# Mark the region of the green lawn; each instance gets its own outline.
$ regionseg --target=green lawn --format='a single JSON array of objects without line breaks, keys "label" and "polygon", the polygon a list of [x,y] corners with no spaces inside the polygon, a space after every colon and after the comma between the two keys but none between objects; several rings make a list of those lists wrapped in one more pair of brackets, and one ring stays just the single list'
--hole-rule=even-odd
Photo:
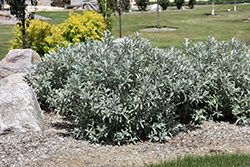
[{"label": "green lawn", "polygon": [[[149,39],[154,47],[165,48],[172,46],[180,46],[184,42],[184,38],[188,38],[195,42],[198,41],[203,41],[208,36],[212,36],[221,41],[230,39],[231,37],[235,37],[241,41],[247,43],[248,46],[250,46],[250,39],[248,34],[250,33],[250,22],[242,22],[243,19],[247,19],[250,14],[250,5],[249,4],[245,5],[237,5],[238,12],[227,12],[227,8],[233,10],[233,5],[219,5],[215,6],[215,14],[222,16],[220,17],[210,17],[212,7],[210,5],[204,6],[195,6],[195,10],[194,10],[163,12],[160,13],[160,24],[163,26],[173,27],[178,29],[176,31],[168,32],[140,32],[140,29],[148,26],[152,26],[157,25],[157,13],[147,13],[132,15],[122,15],[122,35],[129,35],[135,32],[139,32],[144,37]],[[115,19],[113,33],[116,38],[119,34],[118,21]]]},{"label": "green lawn", "polygon": [[13,25],[0,25],[0,60],[2,60],[8,52],[8,48],[10,47],[9,41],[12,37],[13,35],[12,31]]},{"label": "green lawn", "polygon": [[162,162],[158,164],[154,164],[147,166],[150,167],[249,167],[250,165],[250,155],[246,154],[214,154],[216,155],[197,156],[187,156],[183,158],[178,158],[175,160]]},{"label": "green lawn", "polygon": [[[153,47],[166,48],[173,46],[180,46],[184,42],[184,38],[188,38],[195,42],[205,40],[207,36],[214,36],[218,41],[228,40],[232,37],[234,37],[250,46],[250,39],[249,35],[250,31],[250,22],[243,22],[244,19],[247,19],[250,14],[250,4],[237,4],[237,12],[227,12],[227,8],[233,10],[233,5],[215,5],[215,14],[220,15],[219,17],[214,16],[210,16],[212,8],[212,5],[199,6],[195,6],[194,10],[183,10],[179,11],[175,10],[171,10],[164,12],[160,12],[160,24],[163,26],[172,27],[177,29],[176,31],[160,32],[140,32],[140,29],[151,26],[157,26],[157,12],[150,13],[130,14],[122,14],[122,35],[125,36],[139,32],[144,37],[149,39]],[[0,60],[4,57],[9,46],[8,41],[12,36],[12,29],[13,25],[0,25],[1,40],[0,45]],[[63,12],[37,12],[37,14],[44,16],[51,17],[53,21],[48,21],[52,24],[58,24],[68,18],[68,12]],[[117,38],[119,37],[119,25],[118,20],[114,17],[112,34]],[[177,9],[175,8],[167,8],[170,9]]]}]

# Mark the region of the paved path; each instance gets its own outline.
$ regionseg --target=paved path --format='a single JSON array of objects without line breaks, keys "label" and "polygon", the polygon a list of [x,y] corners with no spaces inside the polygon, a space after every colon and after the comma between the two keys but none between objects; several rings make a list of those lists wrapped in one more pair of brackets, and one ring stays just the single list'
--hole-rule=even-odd
[{"label": "paved path", "polygon": [[2,15],[4,16],[1,16],[0,21],[0,25],[3,24],[15,24],[19,21],[17,20],[13,17],[9,18],[11,19],[7,19],[6,20],[5,15],[10,15],[10,12],[8,11],[1,11],[0,9],[0,15]]},{"label": "paved path", "polygon": [[[36,7],[37,11],[62,11],[66,9],[57,7],[44,6],[38,6]],[[3,24],[16,24],[18,21],[15,17],[11,15],[11,18],[8,20],[3,17],[5,16],[0,17],[0,25]],[[35,15],[35,19],[46,20],[51,20],[51,18],[43,17],[44,16]],[[0,10],[0,15],[10,15],[10,11],[6,11],[6,10],[4,11]],[[33,8],[29,6],[28,11],[34,11],[34,9],[31,9]]]}]

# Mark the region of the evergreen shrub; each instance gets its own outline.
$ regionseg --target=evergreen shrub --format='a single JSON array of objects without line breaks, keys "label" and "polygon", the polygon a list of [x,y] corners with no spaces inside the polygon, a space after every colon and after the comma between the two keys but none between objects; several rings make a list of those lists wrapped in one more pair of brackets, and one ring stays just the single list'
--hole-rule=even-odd
[{"label": "evergreen shrub", "polygon": [[185,1],[183,0],[176,0],[174,1],[177,8],[178,9],[180,9]]},{"label": "evergreen shrub", "polygon": [[128,11],[130,10],[131,6],[130,0],[123,0],[122,3],[123,7],[122,5],[123,9],[123,10]]},{"label": "evergreen shrub", "polygon": [[166,10],[169,4],[169,0],[159,0],[159,5],[163,8],[161,9]]},{"label": "evergreen shrub", "polygon": [[104,13],[105,9],[105,0],[97,0],[99,7],[100,12],[103,13]]},{"label": "evergreen shrub", "polygon": [[136,0],[136,2],[137,6],[140,11],[146,11],[148,3],[149,3],[149,0]]},{"label": "evergreen shrub", "polygon": [[189,1],[188,5],[190,9],[193,9],[194,7],[195,2],[196,4],[196,0],[189,0]]},{"label": "evergreen shrub", "polygon": [[89,39],[84,43],[79,43],[73,46],[71,44],[66,48],[58,47],[56,52],[51,52],[45,55],[41,62],[34,67],[35,73],[26,75],[29,81],[41,102],[46,103],[59,114],[74,116],[77,127],[74,131],[75,138],[85,139],[95,142],[110,141],[118,144],[131,143],[144,139],[155,142],[166,140],[178,130],[179,123],[188,122],[197,123],[208,120],[230,120],[240,124],[250,124],[250,93],[249,89],[250,73],[250,58],[249,53],[244,44],[237,42],[234,38],[228,42],[217,42],[213,37],[208,37],[206,42],[199,42],[192,45],[187,38],[182,49],[174,48],[166,50],[152,48],[148,40],[140,37],[139,35],[124,37],[122,42],[114,43],[112,38],[106,32],[101,42]]}]

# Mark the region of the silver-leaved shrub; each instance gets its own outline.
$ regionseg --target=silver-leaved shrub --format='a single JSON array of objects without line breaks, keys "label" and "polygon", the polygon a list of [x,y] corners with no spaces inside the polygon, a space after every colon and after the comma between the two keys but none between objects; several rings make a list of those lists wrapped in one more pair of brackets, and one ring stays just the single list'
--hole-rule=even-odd
[{"label": "silver-leaved shrub", "polygon": [[187,39],[183,49],[172,48],[167,50],[152,48],[148,40],[143,38],[138,35],[126,37],[119,43],[115,43],[113,38],[106,32],[101,42],[89,39],[85,42],[63,48],[58,47],[56,52],[51,52],[44,57],[41,62],[34,67],[35,73],[27,75],[29,81],[33,87],[40,101],[46,103],[58,113],[64,115],[74,117],[77,127],[74,131],[75,138],[86,139],[93,142],[110,141],[118,144],[129,143],[134,143],[139,140],[164,141],[178,130],[179,122],[188,122],[198,123],[205,120],[228,119],[240,124],[250,124],[250,93],[249,89],[250,61],[249,53],[245,46],[234,39],[228,42],[217,42],[214,38],[208,37],[206,43],[199,42],[192,45]]}]

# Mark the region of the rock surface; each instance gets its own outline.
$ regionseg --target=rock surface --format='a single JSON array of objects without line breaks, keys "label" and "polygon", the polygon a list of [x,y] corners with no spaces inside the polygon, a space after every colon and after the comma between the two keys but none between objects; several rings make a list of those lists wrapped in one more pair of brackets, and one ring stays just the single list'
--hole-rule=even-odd
[{"label": "rock surface", "polygon": [[11,133],[33,131],[39,131],[43,130],[43,114],[38,103],[34,93],[32,89],[24,82],[23,77],[23,72],[18,74],[13,74],[0,80],[0,135],[2,134]]},{"label": "rock surface", "polygon": [[15,50],[10,50],[8,54],[6,55],[4,59],[0,61],[0,79],[1,79],[15,73],[19,73],[24,72],[28,69],[28,70],[32,69],[33,66],[35,62],[37,62],[41,61],[41,59],[38,53],[30,49],[13,49]]},{"label": "rock surface", "polygon": [[15,50],[10,50],[3,60],[0,63],[0,69],[4,69],[10,71],[22,69],[28,68],[28,69],[33,67],[34,62],[38,61],[42,60],[41,59],[38,53],[30,49],[13,49]]},{"label": "rock surface", "polygon": [[10,51],[0,63],[0,135],[15,132],[40,131],[43,129],[43,114],[38,103],[33,91],[24,80],[24,71],[32,69],[35,62],[41,60],[41,59],[38,53],[30,49],[16,49]]}]

